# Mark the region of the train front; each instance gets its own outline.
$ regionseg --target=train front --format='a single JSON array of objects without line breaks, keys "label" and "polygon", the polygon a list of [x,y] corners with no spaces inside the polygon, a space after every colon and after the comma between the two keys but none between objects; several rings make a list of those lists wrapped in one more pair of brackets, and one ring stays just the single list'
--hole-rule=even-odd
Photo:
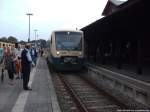
[{"label": "train front", "polygon": [[56,67],[58,70],[69,71],[75,71],[79,70],[83,67],[84,61],[84,43],[83,32],[75,32],[67,31],[65,32],[56,32],[55,35],[56,51],[56,55],[57,59],[55,61]]}]

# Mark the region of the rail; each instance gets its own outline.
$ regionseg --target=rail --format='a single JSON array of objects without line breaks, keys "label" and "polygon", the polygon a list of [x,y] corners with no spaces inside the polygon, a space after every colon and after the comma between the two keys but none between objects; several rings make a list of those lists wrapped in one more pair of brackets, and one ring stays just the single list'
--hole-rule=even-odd
[{"label": "rail", "polygon": [[67,80],[65,80],[65,78],[61,75],[59,73],[58,77],[59,76],[61,80],[64,84],[69,92],[72,96],[74,100],[79,108],[81,112],[89,112],[84,104],[84,102],[83,104],[80,98],[79,98],[77,94],[73,89]]}]

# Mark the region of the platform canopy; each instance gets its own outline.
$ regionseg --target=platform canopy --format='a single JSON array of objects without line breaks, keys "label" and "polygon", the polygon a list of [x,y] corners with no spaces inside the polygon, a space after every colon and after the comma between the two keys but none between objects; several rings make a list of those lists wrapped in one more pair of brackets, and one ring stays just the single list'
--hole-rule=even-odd
[{"label": "platform canopy", "polygon": [[124,5],[120,10],[116,11],[113,13],[88,25],[81,29],[83,32],[84,30],[85,38],[89,40],[99,38],[104,38],[109,37],[110,39],[110,35],[114,35],[111,37],[115,38],[114,34],[115,35],[119,34],[122,35],[126,35],[142,33],[142,34],[144,33],[149,35],[150,29],[150,19],[149,17],[150,13],[149,14],[150,7],[148,1],[149,0],[132,0],[134,1],[130,2],[129,1],[123,4]]}]

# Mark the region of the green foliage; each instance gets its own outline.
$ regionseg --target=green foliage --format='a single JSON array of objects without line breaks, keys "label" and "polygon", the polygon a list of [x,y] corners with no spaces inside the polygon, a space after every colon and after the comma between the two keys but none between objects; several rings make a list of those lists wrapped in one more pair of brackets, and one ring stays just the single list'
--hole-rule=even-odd
[{"label": "green foliage", "polygon": [[7,37],[2,37],[1,36],[0,41],[5,42],[7,42]]},{"label": "green foliage", "polygon": [[15,37],[11,36],[8,37],[8,42],[13,43],[19,42],[18,41]]},{"label": "green foliage", "polygon": [[9,38],[5,37],[1,37],[0,40],[0,41],[4,42],[13,43],[19,42],[18,41],[15,37],[11,36],[7,37]]},{"label": "green foliage", "polygon": [[21,40],[19,43],[25,45],[26,41]]},{"label": "green foliage", "polygon": [[46,48],[47,47],[46,44],[46,40],[42,39],[38,40],[40,41],[40,44],[41,48]]},{"label": "green foliage", "polygon": [[47,47],[50,47],[50,40],[48,40],[46,41],[47,45],[46,43]]}]

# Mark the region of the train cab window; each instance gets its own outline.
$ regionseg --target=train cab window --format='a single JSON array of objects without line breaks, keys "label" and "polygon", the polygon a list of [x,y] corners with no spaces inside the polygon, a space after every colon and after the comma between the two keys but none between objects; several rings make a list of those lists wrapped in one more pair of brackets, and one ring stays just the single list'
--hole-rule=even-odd
[{"label": "train cab window", "polygon": [[56,35],[56,46],[57,50],[67,50],[80,51],[82,48],[82,34],[77,32],[68,32],[70,33],[66,32],[58,32],[54,35]]}]

